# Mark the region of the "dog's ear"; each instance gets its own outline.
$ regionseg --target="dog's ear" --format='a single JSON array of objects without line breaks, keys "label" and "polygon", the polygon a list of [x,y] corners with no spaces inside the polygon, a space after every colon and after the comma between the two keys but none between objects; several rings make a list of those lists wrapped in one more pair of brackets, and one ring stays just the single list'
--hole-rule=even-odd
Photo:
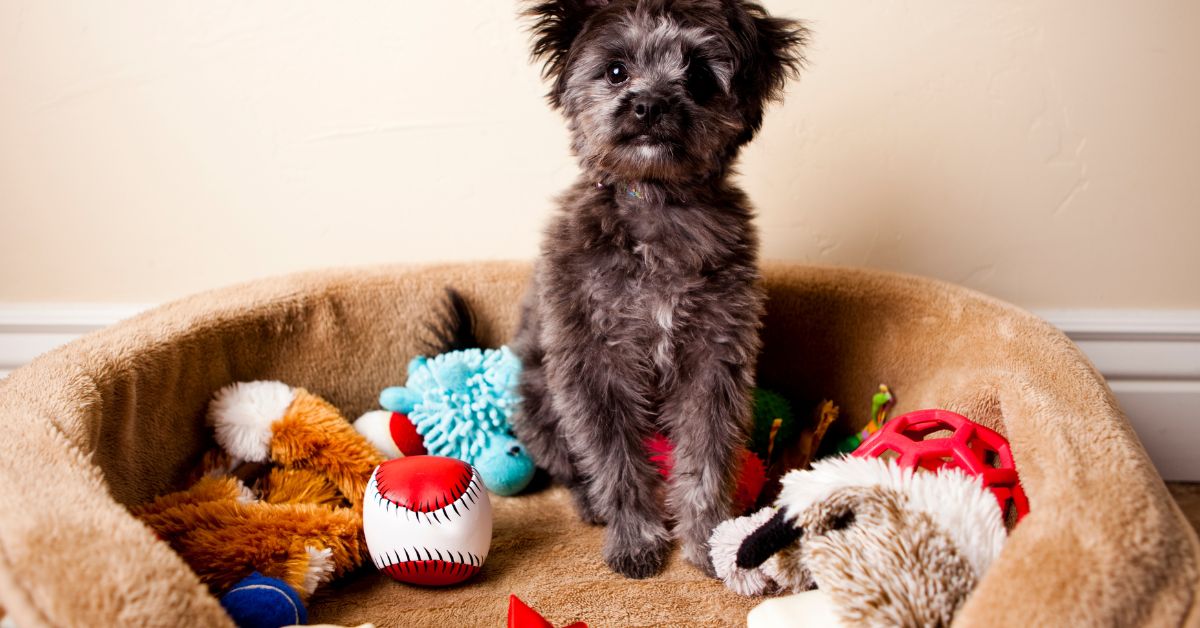
[{"label": "dog's ear", "polygon": [[552,105],[558,107],[561,103],[560,98],[565,85],[565,71],[571,46],[595,12],[609,4],[609,0],[536,0],[528,4],[522,14],[534,20],[531,30],[533,38],[532,54],[533,60],[543,62],[542,77],[551,79],[555,84],[548,96]]},{"label": "dog's ear", "polygon": [[750,115],[748,121],[751,132],[756,131],[761,124],[761,109],[766,103],[780,98],[787,80],[797,76],[805,61],[803,49],[809,39],[809,31],[801,21],[771,17],[760,4],[733,0],[737,10],[733,22],[739,31],[734,53],[737,58],[738,71],[736,77],[738,91],[746,97],[750,106]]}]

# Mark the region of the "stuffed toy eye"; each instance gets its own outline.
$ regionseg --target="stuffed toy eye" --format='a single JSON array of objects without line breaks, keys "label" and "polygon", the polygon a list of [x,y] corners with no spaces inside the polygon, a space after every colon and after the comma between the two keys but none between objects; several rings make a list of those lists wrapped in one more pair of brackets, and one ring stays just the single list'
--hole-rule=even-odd
[{"label": "stuffed toy eye", "polygon": [[605,74],[606,78],[609,83],[613,85],[617,85],[626,82],[629,78],[628,70],[624,64],[620,62],[613,62],[608,65]]}]

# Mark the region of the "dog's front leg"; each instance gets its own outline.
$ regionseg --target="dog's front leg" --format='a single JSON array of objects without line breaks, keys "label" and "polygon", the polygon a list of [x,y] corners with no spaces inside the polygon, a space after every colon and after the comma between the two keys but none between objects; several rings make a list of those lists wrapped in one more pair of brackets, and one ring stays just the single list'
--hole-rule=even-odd
[{"label": "dog's front leg", "polygon": [[679,349],[680,367],[665,404],[662,418],[674,447],[674,463],[667,495],[669,511],[677,518],[675,534],[681,541],[685,559],[713,576],[708,540],[713,529],[728,517],[736,468],[735,452],[745,440],[751,412],[750,390],[753,379],[753,351],[757,341],[748,337],[730,347],[713,340],[723,337],[714,333],[696,336],[694,341],[682,343]]},{"label": "dog's front leg", "polygon": [[554,402],[565,428],[562,432],[586,482],[590,505],[607,524],[603,550],[604,561],[615,571],[631,578],[644,578],[660,572],[670,548],[670,541],[656,497],[661,481],[659,474],[648,460],[644,440],[651,428],[646,367],[601,339],[578,338],[579,342],[554,355],[546,355],[547,374],[555,391]]}]

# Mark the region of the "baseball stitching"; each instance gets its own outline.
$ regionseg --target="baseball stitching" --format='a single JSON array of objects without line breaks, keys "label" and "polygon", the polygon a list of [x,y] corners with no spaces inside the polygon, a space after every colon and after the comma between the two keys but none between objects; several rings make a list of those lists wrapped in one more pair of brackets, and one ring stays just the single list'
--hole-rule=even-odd
[{"label": "baseball stitching", "polygon": [[390,572],[395,571],[405,575],[432,573],[450,573],[454,575],[470,575],[478,571],[482,565],[482,559],[474,553],[458,551],[431,549],[425,547],[409,547],[377,555],[372,553],[372,559],[378,569]]},{"label": "baseball stitching", "polygon": [[[469,511],[479,499],[481,488],[481,479],[473,468],[467,480],[462,480],[454,487],[459,494],[458,499],[450,500],[448,492],[433,503],[436,508],[425,512],[420,511],[430,508],[431,504],[425,503],[420,505],[421,510],[414,510],[387,498],[379,487],[377,480],[378,471],[372,474],[369,483],[369,491],[375,501],[384,508],[385,512],[403,512],[406,520],[414,520],[432,525],[450,522],[452,517],[463,518],[463,511]],[[464,508],[459,508],[460,503]]]}]

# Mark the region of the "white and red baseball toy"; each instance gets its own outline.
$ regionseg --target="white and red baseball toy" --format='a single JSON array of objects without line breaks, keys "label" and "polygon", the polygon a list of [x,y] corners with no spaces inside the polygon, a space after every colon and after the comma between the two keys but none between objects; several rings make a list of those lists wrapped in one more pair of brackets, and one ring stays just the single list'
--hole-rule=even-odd
[{"label": "white and red baseball toy", "polygon": [[493,519],[488,493],[478,473],[471,465],[453,458],[423,455],[389,460],[376,467],[366,488],[363,513],[365,540],[376,567],[398,581],[427,586],[442,586],[460,583],[479,572],[490,548]]}]

